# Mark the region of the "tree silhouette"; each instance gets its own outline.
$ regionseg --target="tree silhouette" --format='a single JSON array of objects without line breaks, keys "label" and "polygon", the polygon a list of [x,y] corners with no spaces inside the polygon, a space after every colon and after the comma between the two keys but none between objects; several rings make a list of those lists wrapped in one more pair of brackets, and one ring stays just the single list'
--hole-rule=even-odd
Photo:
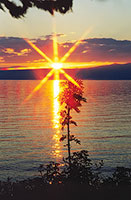
[{"label": "tree silhouette", "polygon": [[71,110],[75,109],[74,110],[79,113],[80,111],[79,107],[81,106],[81,101],[87,102],[86,101],[86,100],[83,96],[83,82],[80,80],[76,80],[77,84],[78,82],[79,87],[73,84],[72,82],[68,81],[62,83],[62,88],[63,88],[61,93],[60,94],[59,100],[61,105],[65,104],[64,105],[64,109],[60,112],[60,116],[61,116],[60,122],[62,126],[62,131],[66,125],[67,127],[67,135],[62,135],[62,138],[61,136],[60,141],[67,139],[67,143],[66,145],[68,148],[68,155],[69,165],[71,168],[71,149],[70,142],[73,141],[77,143],[78,144],[80,144],[80,140],[77,139],[74,135],[70,134],[70,124],[77,126],[77,123],[73,120],[72,119],[71,114]]},{"label": "tree silhouette", "polygon": [[12,0],[13,1],[7,0],[0,0],[0,9],[4,11],[5,11],[5,7],[8,10],[12,17],[19,18],[25,15],[26,14],[28,9],[34,7],[39,8],[37,9],[42,9],[42,10],[50,12],[53,16],[54,12],[54,11],[59,12],[63,14],[70,10],[71,10],[73,4],[73,0],[19,0],[20,5],[18,5]]}]

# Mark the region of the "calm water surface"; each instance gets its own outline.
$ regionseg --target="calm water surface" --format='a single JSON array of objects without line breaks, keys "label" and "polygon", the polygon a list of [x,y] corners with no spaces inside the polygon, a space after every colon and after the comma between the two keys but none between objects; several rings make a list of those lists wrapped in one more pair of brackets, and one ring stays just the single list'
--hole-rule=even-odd
[{"label": "calm water surface", "polygon": [[[40,81],[0,81],[0,180],[8,177],[19,178],[26,178],[35,175],[39,175],[37,171],[39,164],[46,163],[50,160],[60,161],[64,155],[66,157],[66,148],[64,147],[64,143],[59,143],[59,138],[62,133],[59,126],[57,113],[59,109],[59,105],[56,97],[59,89],[57,81],[48,81],[39,91],[34,94],[30,100],[24,101],[27,97]],[[81,108],[81,112],[79,113],[72,112],[72,116],[79,126],[71,128],[71,132],[77,136],[81,141],[81,145],[72,144],[72,150],[74,151],[84,149],[88,150],[91,158],[96,161],[101,159],[104,160],[104,169],[108,171],[112,170],[113,167],[120,166],[124,166],[131,167],[131,86],[131,81],[84,81],[85,91],[85,96],[87,99],[87,103],[84,103]]]}]

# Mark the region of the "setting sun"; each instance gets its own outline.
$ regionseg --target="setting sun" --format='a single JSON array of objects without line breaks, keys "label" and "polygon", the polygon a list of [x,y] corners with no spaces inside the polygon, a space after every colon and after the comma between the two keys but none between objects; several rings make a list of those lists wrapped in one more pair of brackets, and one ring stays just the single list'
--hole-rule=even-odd
[{"label": "setting sun", "polygon": [[63,63],[53,63],[52,66],[53,69],[59,69],[63,67],[62,64]]}]

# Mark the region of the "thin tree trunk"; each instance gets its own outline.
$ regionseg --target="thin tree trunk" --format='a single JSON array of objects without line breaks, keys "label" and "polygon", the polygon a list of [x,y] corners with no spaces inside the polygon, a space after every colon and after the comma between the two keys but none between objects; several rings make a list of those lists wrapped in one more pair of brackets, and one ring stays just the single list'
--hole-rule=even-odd
[{"label": "thin tree trunk", "polygon": [[70,108],[68,108],[68,112],[67,116],[68,118],[67,129],[67,133],[68,147],[68,151],[69,163],[69,167],[71,167],[71,155],[70,142],[70,126],[69,122],[70,112]]}]

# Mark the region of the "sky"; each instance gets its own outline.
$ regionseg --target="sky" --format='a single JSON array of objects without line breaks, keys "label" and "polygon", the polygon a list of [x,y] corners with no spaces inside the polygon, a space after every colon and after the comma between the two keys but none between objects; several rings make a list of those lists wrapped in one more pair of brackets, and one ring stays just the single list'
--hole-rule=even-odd
[{"label": "sky", "polygon": [[[52,57],[53,50],[52,47],[52,35],[54,22],[56,26],[56,30],[58,34],[59,56],[62,57],[81,36],[85,31],[90,30],[90,31],[83,39],[83,43],[80,44],[67,60],[69,62],[115,62],[126,63],[131,62],[131,11],[130,13],[131,5],[131,0],[73,0],[73,10],[64,15],[55,12],[55,16],[51,16],[50,13],[34,8],[29,9],[27,14],[23,18],[19,19],[15,19],[10,16],[8,12],[4,12],[0,10],[0,67],[5,66],[29,64],[30,63],[41,64],[39,63],[45,62],[45,59],[32,49],[22,38],[28,38],[33,41],[36,45],[50,57]],[[17,4],[20,1],[16,0]]]}]

